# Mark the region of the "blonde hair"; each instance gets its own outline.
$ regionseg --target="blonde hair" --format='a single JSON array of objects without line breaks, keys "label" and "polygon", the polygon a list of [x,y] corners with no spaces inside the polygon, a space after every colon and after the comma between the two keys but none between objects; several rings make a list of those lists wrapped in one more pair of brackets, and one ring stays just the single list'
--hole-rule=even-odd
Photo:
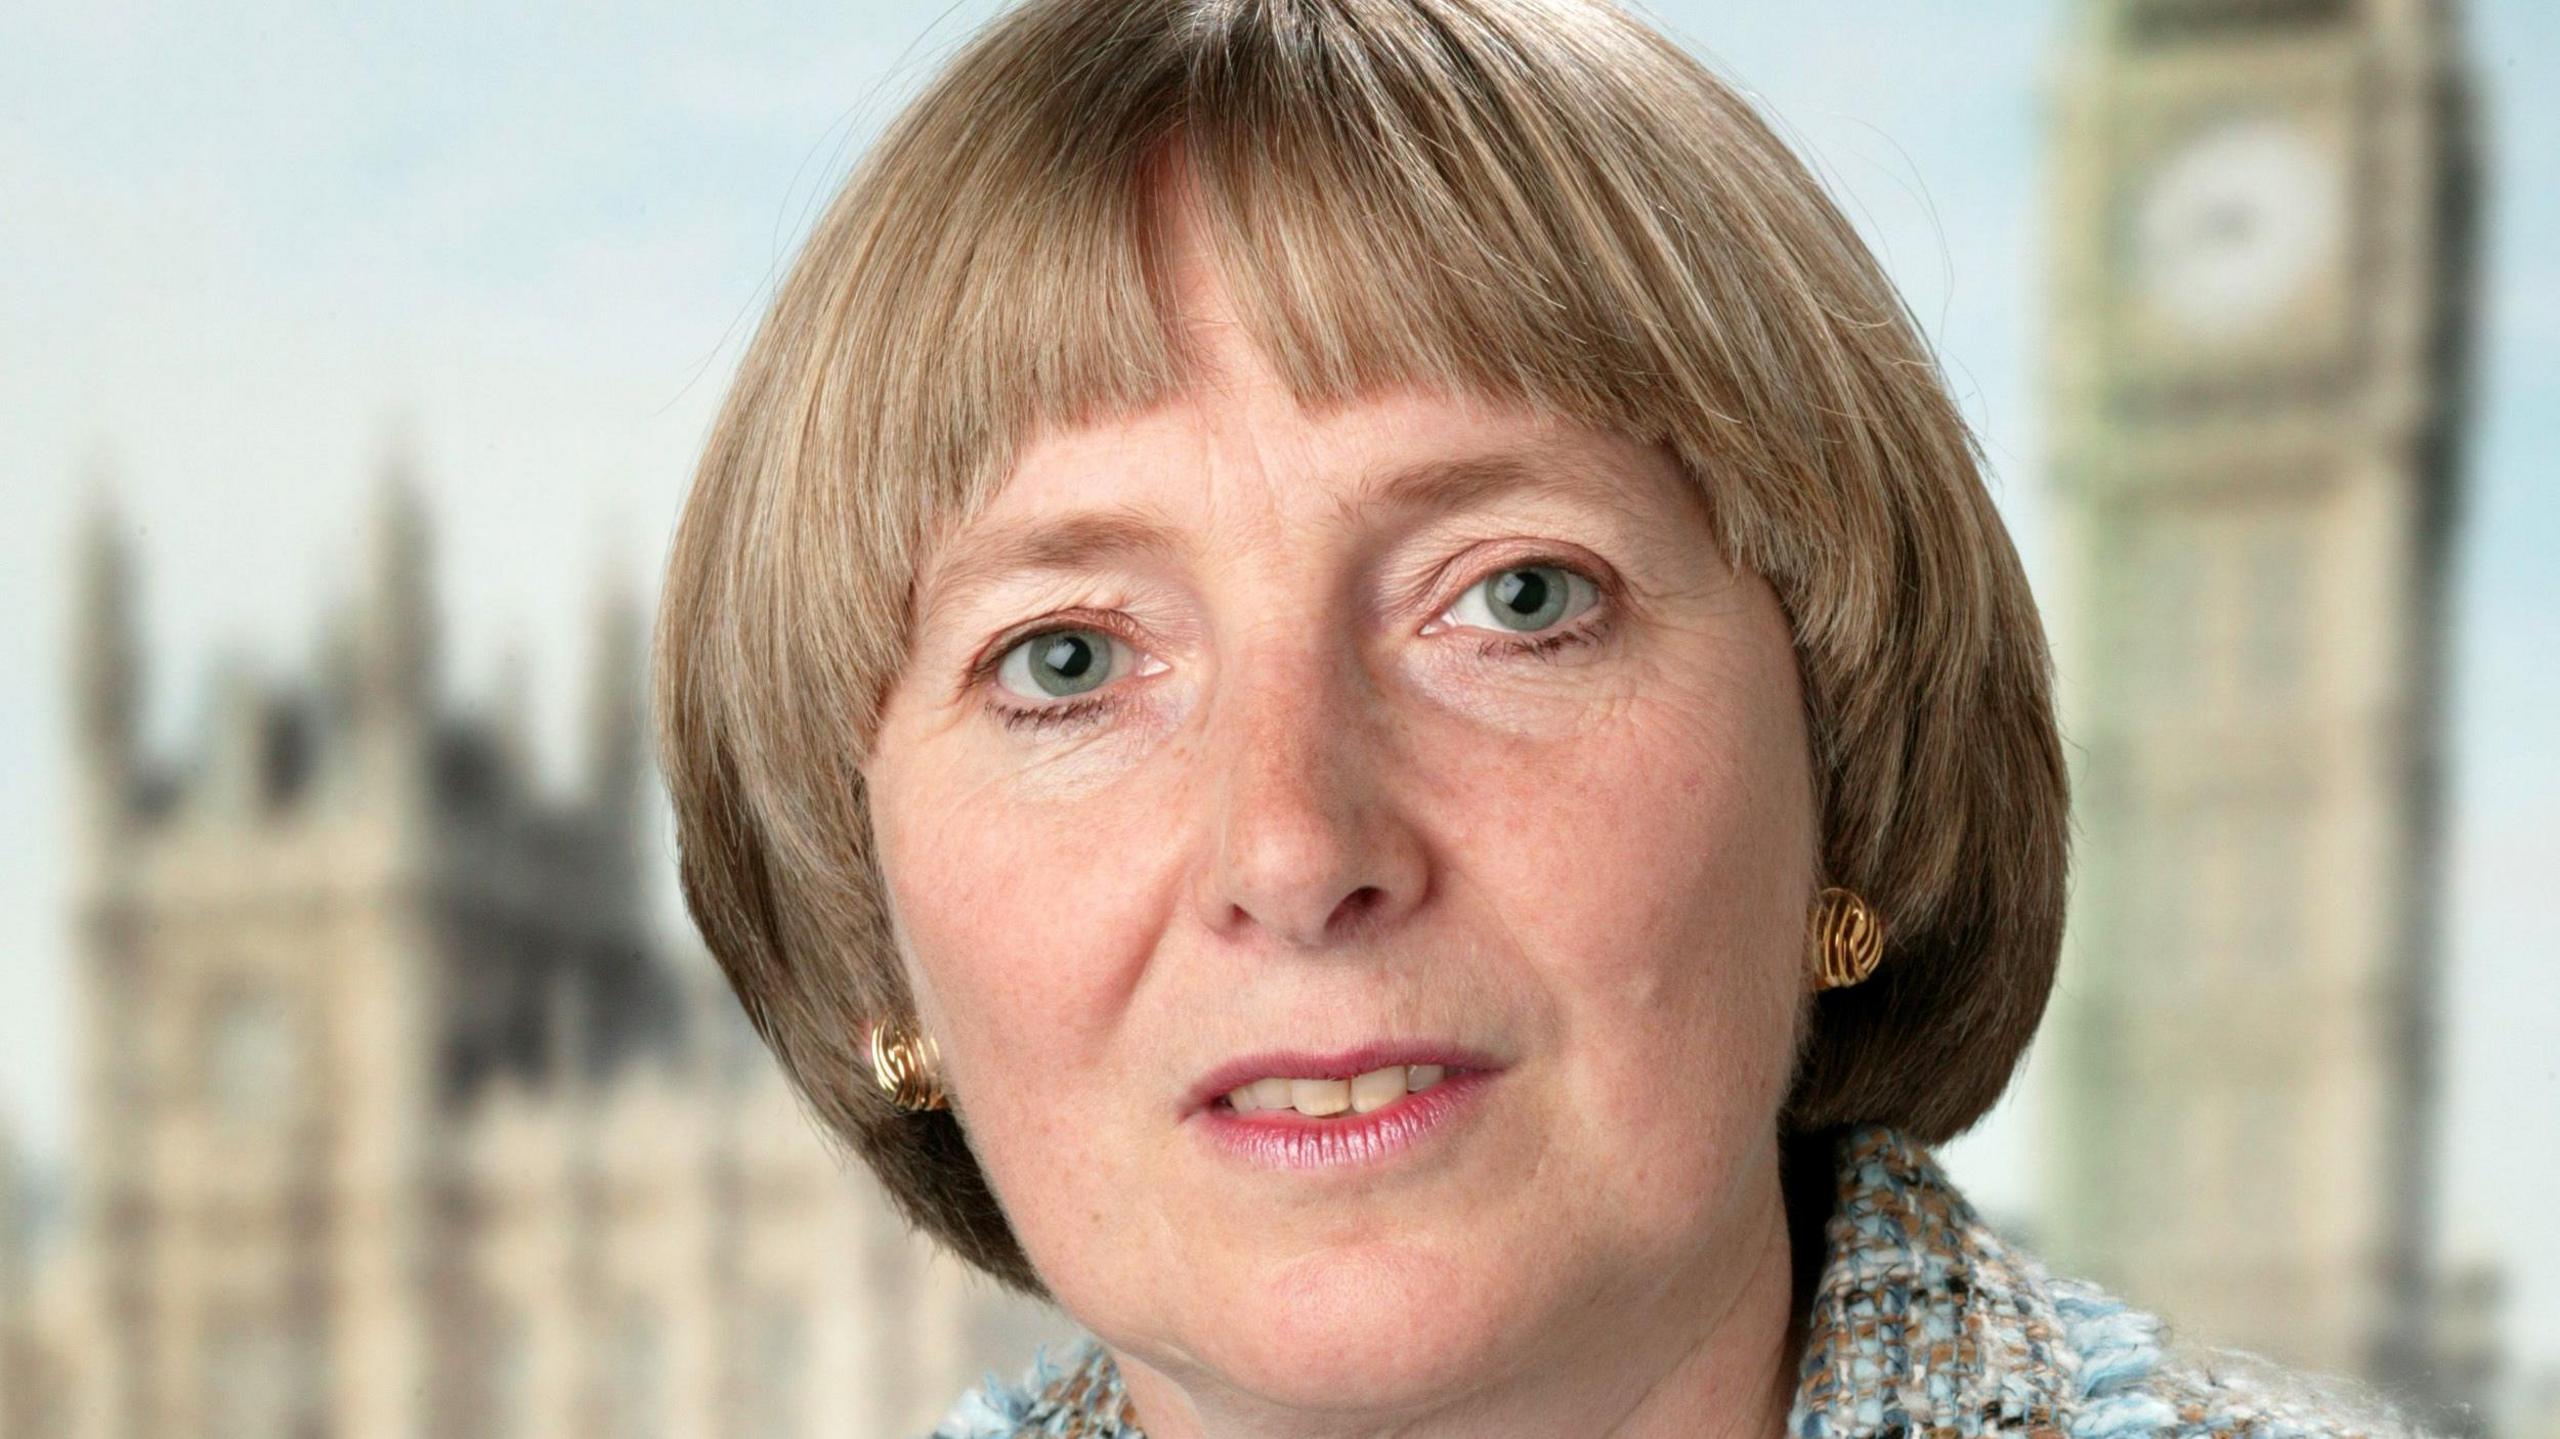
[{"label": "blonde hair", "polygon": [[900,1115],[869,1082],[862,1025],[909,1012],[859,772],[907,648],[918,564],[1002,484],[1025,437],[1179,396],[1194,374],[1174,312],[1162,180],[1178,166],[1244,326],[1301,402],[1316,407],[1400,383],[1516,400],[1671,449],[1700,486],[1728,558],[1770,582],[1788,614],[1805,684],[1825,879],[1862,892],[1887,917],[1891,941],[1876,977],[1817,1001],[1784,1121],[1792,1131],[1878,1120],[1937,1141],[1973,1123],[2004,1087],[2042,1012],[2059,944],[2067,850],[2065,774],[2051,715],[2046,645],[2018,560],[1981,481],[1974,443],[1902,301],[1819,185],[1742,98],[1660,34],[1600,0],[1030,0],[981,32],[892,124],[818,222],[745,357],[702,459],[673,549],[656,638],[655,700],[690,912],[758,1029],[826,1128],[863,1157],[911,1219],[1007,1285],[1043,1293],[950,1114]]}]

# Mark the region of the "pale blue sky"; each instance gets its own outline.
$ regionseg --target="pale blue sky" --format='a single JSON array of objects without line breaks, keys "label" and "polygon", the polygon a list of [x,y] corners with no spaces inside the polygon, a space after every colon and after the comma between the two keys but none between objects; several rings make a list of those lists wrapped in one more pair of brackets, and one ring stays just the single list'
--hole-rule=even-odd
[{"label": "pale blue sky", "polygon": [[[366,492],[392,429],[407,426],[429,480],[456,693],[481,696],[510,644],[526,657],[543,753],[567,758],[590,577],[615,555],[650,587],[706,423],[777,267],[884,114],[992,5],[972,0],[942,14],[869,0],[751,6],[457,4],[426,8],[19,2],[0,22],[0,471],[15,502],[0,535],[0,966],[0,1113],[47,1159],[68,1143],[68,999],[63,891],[65,557],[83,473],[102,464],[138,530],[155,736],[191,734],[209,666],[230,650],[271,671],[298,671],[318,612],[349,584]],[[2560,433],[2560,9],[2542,0],[2492,0],[2471,7],[2489,120],[2491,200],[2478,414],[2458,595],[2445,1183],[2448,1242],[2515,1255],[2513,1326],[2529,1353],[2560,1363],[2560,1152],[2560,908],[2549,873],[2560,847],[2560,494],[2545,476]],[[2046,572],[2037,364],[2045,85],[2065,8],[2048,0],[1799,0],[1791,5],[1658,3],[1651,13],[1759,95],[1850,205],[1942,350],[2032,569]],[[2023,1209],[2033,1196],[2032,1149],[2014,1119],[1957,1148],[1959,1172],[1996,1209]]]}]

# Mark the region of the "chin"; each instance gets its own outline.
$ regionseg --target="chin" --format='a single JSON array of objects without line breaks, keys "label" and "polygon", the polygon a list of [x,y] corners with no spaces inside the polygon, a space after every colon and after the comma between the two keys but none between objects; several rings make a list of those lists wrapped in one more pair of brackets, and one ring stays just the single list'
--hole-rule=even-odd
[{"label": "chin", "polygon": [[1218,1333],[1194,1347],[1224,1378],[1267,1402],[1298,1409],[1378,1412],[1429,1406],[1482,1388],[1482,1377],[1506,1368],[1523,1336],[1517,1325],[1525,1299],[1509,1290],[1518,1269],[1452,1266],[1445,1257],[1355,1249],[1302,1258],[1221,1308]]}]

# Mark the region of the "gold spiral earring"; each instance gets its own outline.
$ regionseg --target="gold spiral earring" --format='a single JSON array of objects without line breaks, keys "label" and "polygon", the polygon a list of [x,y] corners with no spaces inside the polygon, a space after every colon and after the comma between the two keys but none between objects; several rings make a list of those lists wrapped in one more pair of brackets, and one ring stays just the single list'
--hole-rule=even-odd
[{"label": "gold spiral earring", "polygon": [[1858,984],[1871,975],[1882,957],[1885,930],[1881,917],[1862,897],[1847,889],[1833,887],[1820,890],[1812,904],[1811,927],[1816,955],[1817,990],[1825,990]]},{"label": "gold spiral earring", "polygon": [[901,1023],[884,1023],[871,1026],[869,1045],[871,1064],[875,1081],[894,1106],[904,1112],[919,1113],[948,1108],[948,1096],[940,1077],[938,1047],[932,1039]]}]

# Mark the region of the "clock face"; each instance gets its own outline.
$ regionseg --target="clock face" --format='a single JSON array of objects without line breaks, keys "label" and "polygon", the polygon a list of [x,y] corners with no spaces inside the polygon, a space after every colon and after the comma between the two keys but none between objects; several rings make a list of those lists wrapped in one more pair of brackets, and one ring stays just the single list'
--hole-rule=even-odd
[{"label": "clock face", "polygon": [[2247,332],[2275,316],[2334,255],[2344,231],[2344,179],[2336,151],[2280,119],[2248,118],[2214,124],[2173,150],[2137,197],[2133,258],[2137,290],[2155,311],[2198,338],[2225,339]]}]

